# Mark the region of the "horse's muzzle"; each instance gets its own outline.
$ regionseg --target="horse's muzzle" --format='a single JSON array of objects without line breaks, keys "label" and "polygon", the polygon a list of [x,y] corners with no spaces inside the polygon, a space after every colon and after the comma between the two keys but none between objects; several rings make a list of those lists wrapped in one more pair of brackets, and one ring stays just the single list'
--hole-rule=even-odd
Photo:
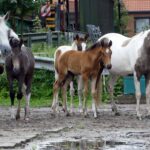
[{"label": "horse's muzzle", "polygon": [[109,63],[106,67],[107,69],[111,69],[112,67],[111,63],[110,65]]},{"label": "horse's muzzle", "polygon": [[19,69],[15,68],[13,68],[13,71],[14,75],[18,75],[20,71]]}]

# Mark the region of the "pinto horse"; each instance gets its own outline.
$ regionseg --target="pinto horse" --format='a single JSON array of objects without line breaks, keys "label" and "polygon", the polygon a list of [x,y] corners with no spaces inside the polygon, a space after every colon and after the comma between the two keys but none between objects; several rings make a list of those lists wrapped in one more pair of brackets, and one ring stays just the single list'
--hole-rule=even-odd
[{"label": "pinto horse", "polygon": [[[61,56],[64,53],[71,50],[84,51],[85,51],[86,47],[86,42],[88,38],[88,35],[85,35],[84,38],[80,36],[77,34],[74,38],[73,42],[71,46],[62,46],[58,47],[56,51],[55,50],[54,58],[55,74],[55,80],[59,79],[58,78],[58,74],[57,69],[58,60]],[[82,102],[82,81],[81,76],[78,76],[77,82],[78,86],[78,91],[79,105],[79,109],[81,112]],[[70,88],[71,104],[71,112],[73,112],[73,103],[74,89],[74,85],[72,80],[70,83]],[[53,108],[53,105],[58,104],[58,96],[57,94],[57,99],[54,99],[57,101],[53,101],[52,106]]]},{"label": "pinto horse", "polygon": [[112,105],[112,109],[117,115],[118,113],[117,107],[113,99],[113,92],[115,81],[117,80],[118,76],[124,76],[129,74],[133,74],[134,75],[134,79],[136,100],[136,112],[137,116],[141,121],[140,106],[141,93],[140,88],[140,79],[141,75],[145,75],[146,81],[146,98],[147,108],[148,114],[146,115],[150,116],[150,73],[149,69],[150,63],[149,64],[150,54],[150,30],[146,30],[130,38],[116,33],[109,33],[103,36],[98,40],[100,40],[103,38],[109,38],[113,43],[112,48],[111,46],[112,52],[112,56],[111,60],[112,68],[108,71],[110,71],[110,79],[109,83],[111,96]]},{"label": "pinto horse", "polygon": [[[25,109],[25,120],[28,120],[29,118],[29,107],[31,92],[31,85],[33,76],[34,68],[34,56],[33,56],[31,51],[24,46],[23,48],[22,45],[23,41],[14,38],[10,38],[10,44],[12,51],[8,56],[6,56],[5,62],[7,77],[9,84],[10,94],[11,104],[12,110],[14,106],[15,92],[13,89],[13,82],[15,78],[18,82],[18,91],[17,95],[18,103],[18,107],[16,117],[16,119],[20,119],[20,108],[21,110],[20,102],[22,98],[23,94],[22,88],[23,90],[23,85],[24,83],[26,104]],[[12,111],[11,113],[11,117],[14,118],[14,112]]]},{"label": "pinto horse", "polygon": [[[86,102],[88,91],[88,80],[91,79],[91,91],[95,106],[94,112],[94,116],[96,119],[97,115],[97,111],[98,99],[97,85],[99,77],[104,67],[105,67],[110,70],[111,66],[111,62],[110,64],[111,58],[111,51],[110,47],[112,43],[109,39],[105,38],[103,38],[98,42],[91,46],[90,48],[85,51],[77,51],[73,50],[66,52],[59,58],[57,66],[58,78],[55,82],[53,88],[53,98],[54,102],[57,97],[58,91],[61,86],[63,89],[63,106],[66,113],[67,114],[68,114],[66,102],[67,101],[66,94],[67,85],[68,85],[70,79],[75,75],[81,75],[84,83],[84,98],[83,109],[85,117],[87,114]],[[53,109],[55,113],[56,109],[55,105],[54,104]]]},{"label": "pinto horse", "polygon": [[[0,16],[0,55],[4,56],[5,57],[10,51],[11,53],[11,47],[9,43],[9,37],[15,37],[13,38],[19,39],[17,34],[10,28],[8,27],[6,23],[9,18],[9,12],[7,12],[4,16]],[[9,33],[9,36],[8,35]]]}]

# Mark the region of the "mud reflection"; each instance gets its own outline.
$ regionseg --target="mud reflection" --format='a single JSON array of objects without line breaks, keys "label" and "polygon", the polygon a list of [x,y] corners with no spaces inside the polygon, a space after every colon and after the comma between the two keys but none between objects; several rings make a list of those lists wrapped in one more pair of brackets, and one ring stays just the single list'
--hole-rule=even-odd
[{"label": "mud reflection", "polygon": [[108,141],[91,141],[85,140],[81,140],[79,141],[68,141],[54,142],[50,142],[46,144],[42,145],[41,143],[39,146],[39,150],[145,150],[145,145],[144,147],[143,143],[137,143],[131,144],[124,142]]},{"label": "mud reflection", "polygon": [[53,143],[49,143],[49,145],[46,145],[46,147],[41,146],[40,149],[43,150],[100,150],[100,148],[102,148],[104,144],[103,142],[97,142],[99,141],[95,142],[83,140],[79,141],[68,141]]}]

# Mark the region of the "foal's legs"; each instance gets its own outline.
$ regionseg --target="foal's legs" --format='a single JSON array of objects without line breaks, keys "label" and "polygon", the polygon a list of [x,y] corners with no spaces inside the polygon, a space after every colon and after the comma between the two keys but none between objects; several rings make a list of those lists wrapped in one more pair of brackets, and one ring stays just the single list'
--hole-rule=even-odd
[{"label": "foal's legs", "polygon": [[11,113],[10,111],[11,115],[11,119],[15,119],[15,112],[14,108],[15,110],[14,105],[15,93],[13,89],[13,80],[10,76],[8,79],[9,84],[9,88],[10,92],[9,93],[11,101],[11,111],[10,109]]},{"label": "foal's legs", "polygon": [[16,116],[17,121],[19,118],[20,120],[20,116],[21,104],[21,100],[23,95],[22,92],[22,88],[24,80],[24,77],[20,77],[18,81],[18,94],[17,92],[18,106]]},{"label": "foal's legs", "polygon": [[66,78],[67,75],[63,74],[59,74],[58,78],[55,82],[53,86],[53,102],[52,107],[54,114],[56,113],[56,109],[58,104],[57,105],[58,100],[58,96],[59,88],[62,87],[65,82]]},{"label": "foal's legs", "polygon": [[70,92],[71,100],[70,109],[70,113],[73,113],[74,111],[73,101],[74,93],[75,90],[74,89],[73,81],[71,81],[70,84]]},{"label": "foal's legs", "polygon": [[83,82],[82,77],[80,74],[78,77],[78,82],[77,80],[78,86],[78,91],[79,105],[79,111],[80,113],[83,112],[82,105],[82,101],[83,87]]},{"label": "foal's legs", "polygon": [[114,97],[114,87],[116,82],[118,78],[118,76],[114,75],[110,75],[109,83],[109,87],[108,87],[111,98],[111,103],[112,111],[116,114],[114,115],[119,115],[118,108],[117,110],[117,105],[115,104]]},{"label": "foal's legs", "polygon": [[146,98],[147,112],[147,117],[149,117],[150,119],[150,73],[145,76],[146,78]]},{"label": "foal's legs", "polygon": [[24,119],[28,121],[29,120],[30,108],[30,103],[31,91],[32,79],[32,75],[28,75],[26,78],[25,83],[26,87],[25,92],[25,97],[26,101],[25,106],[25,114]]},{"label": "foal's legs", "polygon": [[69,82],[70,84],[71,78],[68,77],[68,78],[62,87],[62,91],[63,101],[63,109],[66,114],[66,116],[69,116],[69,113],[67,109],[67,89]]},{"label": "foal's legs", "polygon": [[85,73],[82,77],[84,84],[83,97],[84,97],[83,104],[83,111],[85,118],[87,115],[87,103],[88,89],[88,77]]},{"label": "foal's legs", "polygon": [[[77,80],[78,90],[79,106],[79,112],[83,112],[82,107],[82,95],[83,91],[82,93],[83,85],[83,81],[81,76],[79,76],[81,75],[77,76]],[[70,84],[70,89],[71,103],[71,113],[75,112],[74,111],[73,109],[74,109],[73,103],[73,99],[74,93],[75,89],[74,91],[73,81],[71,81]]]},{"label": "foal's legs", "polygon": [[97,118],[97,107],[98,103],[99,99],[98,101],[97,87],[96,86],[97,76],[92,78],[91,87],[92,98],[93,104],[92,102],[92,107],[94,114],[94,118]]},{"label": "foal's legs", "polygon": [[[56,112],[59,107],[58,100],[58,92],[56,92],[55,99],[53,96],[52,109],[55,108],[56,108]],[[56,70],[55,71],[55,81],[58,80],[58,74]]]},{"label": "foal's legs", "polygon": [[134,80],[135,88],[136,102],[137,103],[136,106],[136,111],[138,119],[141,120],[140,107],[141,91],[140,88],[140,81],[137,79],[136,72],[134,72]]}]

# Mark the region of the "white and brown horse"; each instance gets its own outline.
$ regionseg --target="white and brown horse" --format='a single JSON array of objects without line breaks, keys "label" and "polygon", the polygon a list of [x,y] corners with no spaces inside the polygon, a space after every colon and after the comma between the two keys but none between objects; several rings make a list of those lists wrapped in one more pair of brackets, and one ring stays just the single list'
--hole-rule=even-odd
[{"label": "white and brown horse", "polygon": [[[70,78],[72,81],[72,76],[77,75],[81,75],[84,85],[84,100],[83,107],[85,117],[87,114],[87,108],[86,103],[88,91],[88,81],[91,80],[91,87],[92,97],[94,101],[95,106],[94,113],[94,117],[97,117],[97,106],[99,102],[98,98],[97,85],[99,77],[100,76],[103,69],[105,67],[109,69],[111,68],[111,51],[110,47],[112,43],[109,39],[105,38],[103,38],[98,42],[93,45],[85,51],[77,51],[73,50],[66,52],[62,54],[58,61],[56,68],[58,73],[58,77],[54,84],[53,89],[53,101],[56,101],[58,93],[59,88],[63,87],[63,106],[66,113],[67,114],[68,114],[66,102],[67,100],[66,94],[67,86],[70,81]],[[54,114],[56,111],[56,105],[53,105]]]},{"label": "white and brown horse", "polygon": [[140,108],[141,91],[140,88],[140,79],[141,75],[144,75],[146,79],[146,94],[147,112],[149,117],[150,115],[150,66],[149,60],[150,58],[150,30],[146,30],[130,38],[116,33],[109,33],[103,36],[98,40],[100,40],[103,38],[109,38],[113,43],[112,48],[111,46],[112,52],[112,56],[111,60],[112,68],[108,71],[110,71],[110,79],[109,83],[111,96],[112,105],[112,109],[117,115],[118,113],[117,107],[113,99],[113,91],[115,82],[119,76],[124,76],[129,74],[133,74],[134,76],[135,93],[136,97],[136,104],[137,102],[136,109],[136,113],[138,118],[141,119]]},{"label": "white and brown horse", "polygon": [[[86,47],[86,43],[88,38],[88,35],[83,36],[85,37],[79,36],[78,34],[74,37],[73,42],[71,46],[66,46],[66,45],[58,47],[56,51],[55,50],[54,58],[55,74],[55,80],[59,79],[58,78],[57,66],[59,58],[61,57],[61,55],[68,51],[73,50],[81,51],[85,51]],[[82,93],[83,85],[81,76],[78,76],[77,80],[78,90],[79,106],[79,111],[82,111]],[[72,80],[70,83],[70,88],[71,104],[71,113],[74,112],[73,107],[74,109],[73,105],[73,102],[74,90],[75,92],[74,88],[74,84]],[[56,99],[56,101],[53,101],[52,106],[58,104],[58,94]]]}]

